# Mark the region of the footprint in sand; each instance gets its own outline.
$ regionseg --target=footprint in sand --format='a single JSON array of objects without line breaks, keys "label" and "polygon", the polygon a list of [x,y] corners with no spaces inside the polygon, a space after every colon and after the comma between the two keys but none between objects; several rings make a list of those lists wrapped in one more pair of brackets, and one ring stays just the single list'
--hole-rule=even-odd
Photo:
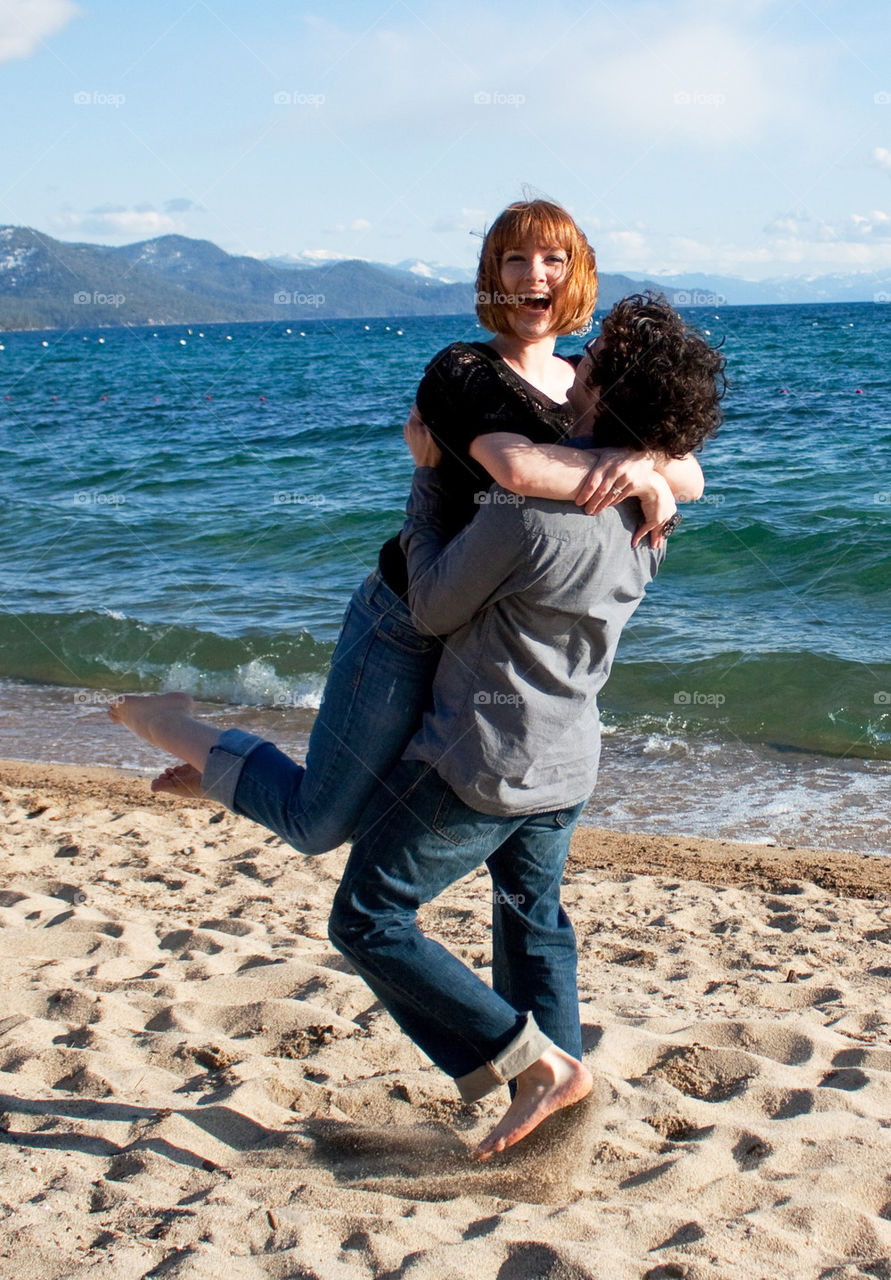
[{"label": "footprint in sand", "polygon": [[743,1133],[732,1150],[733,1157],[741,1171],[748,1172],[758,1168],[773,1152],[771,1145],[752,1133]]},{"label": "footprint in sand", "polygon": [[814,1053],[814,1043],[808,1036],[774,1025],[760,1025],[743,1022],[707,1022],[698,1025],[696,1029],[697,1043],[702,1043],[718,1048],[738,1048],[754,1055],[760,1056],[785,1065],[801,1065],[809,1061]]},{"label": "footprint in sand", "polygon": [[660,1077],[684,1095],[708,1102],[723,1102],[745,1091],[751,1079],[759,1073],[755,1059],[744,1053],[720,1049],[710,1049],[699,1044],[673,1047],[665,1051],[650,1070],[648,1075]]}]

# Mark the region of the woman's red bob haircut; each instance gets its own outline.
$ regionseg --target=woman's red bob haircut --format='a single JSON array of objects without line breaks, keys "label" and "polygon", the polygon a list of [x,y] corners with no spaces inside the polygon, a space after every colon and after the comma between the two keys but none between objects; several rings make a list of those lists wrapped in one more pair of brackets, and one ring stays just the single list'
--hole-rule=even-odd
[{"label": "woman's red bob haircut", "polygon": [[554,306],[552,332],[559,336],[585,329],[588,325],[596,303],[598,286],[595,255],[584,234],[564,208],[548,200],[536,199],[513,203],[501,213],[486,233],[481,251],[476,284],[476,312],[482,326],[492,333],[511,334],[510,307],[501,284],[500,265],[503,254],[532,240],[539,244],[561,248],[567,255],[567,270]]}]

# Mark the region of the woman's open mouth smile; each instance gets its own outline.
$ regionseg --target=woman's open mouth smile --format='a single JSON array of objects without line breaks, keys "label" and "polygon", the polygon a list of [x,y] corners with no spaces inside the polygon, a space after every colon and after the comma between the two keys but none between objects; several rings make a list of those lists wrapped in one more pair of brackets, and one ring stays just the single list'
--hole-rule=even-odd
[{"label": "woman's open mouth smile", "polygon": [[537,313],[542,314],[548,311],[551,305],[551,299],[549,295],[539,294],[526,294],[524,295],[518,295],[517,304],[519,308]]}]

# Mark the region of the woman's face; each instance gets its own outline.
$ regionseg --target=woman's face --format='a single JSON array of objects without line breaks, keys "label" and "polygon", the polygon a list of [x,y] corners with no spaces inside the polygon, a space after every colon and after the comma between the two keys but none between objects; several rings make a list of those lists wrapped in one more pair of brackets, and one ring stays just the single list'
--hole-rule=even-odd
[{"label": "woman's face", "polygon": [[568,255],[565,249],[531,240],[504,252],[500,264],[501,285],[508,300],[508,314],[517,337],[532,341],[548,336],[552,332],[555,302],[566,276]]}]

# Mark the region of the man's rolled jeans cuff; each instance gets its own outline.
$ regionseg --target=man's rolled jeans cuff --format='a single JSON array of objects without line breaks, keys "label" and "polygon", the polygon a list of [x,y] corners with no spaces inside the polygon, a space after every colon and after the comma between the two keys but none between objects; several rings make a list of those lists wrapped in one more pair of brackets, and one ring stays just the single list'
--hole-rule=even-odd
[{"label": "man's rolled jeans cuff", "polygon": [[234,810],[234,798],[246,758],[258,747],[265,744],[265,739],[241,729],[234,728],[223,731],[215,745],[210,749],[202,776],[201,787],[205,795]]},{"label": "man's rolled jeans cuff", "polygon": [[456,1078],[455,1082],[463,1100],[467,1102],[477,1101],[500,1086],[507,1083],[539,1059],[545,1051],[553,1046],[553,1042],[539,1030],[532,1013],[527,1013],[524,1027],[495,1058],[463,1076]]}]

